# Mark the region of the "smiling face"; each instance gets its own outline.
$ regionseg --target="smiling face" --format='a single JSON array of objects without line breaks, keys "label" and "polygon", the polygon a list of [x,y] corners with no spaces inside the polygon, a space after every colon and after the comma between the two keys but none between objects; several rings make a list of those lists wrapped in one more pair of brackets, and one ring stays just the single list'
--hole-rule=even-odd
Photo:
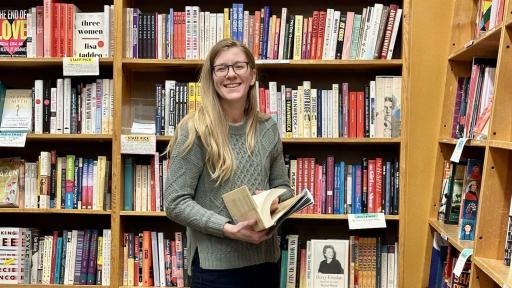
[{"label": "smiling face", "polygon": [[213,67],[220,67],[217,65],[229,65],[227,68],[227,74],[223,73],[216,73],[212,70],[215,89],[218,93],[220,97],[220,101],[223,106],[228,103],[240,103],[242,108],[245,107],[245,103],[247,96],[250,87],[255,84],[256,76],[256,71],[250,67],[244,70],[244,65],[247,65],[248,59],[240,47],[233,47],[220,52],[215,59]]}]

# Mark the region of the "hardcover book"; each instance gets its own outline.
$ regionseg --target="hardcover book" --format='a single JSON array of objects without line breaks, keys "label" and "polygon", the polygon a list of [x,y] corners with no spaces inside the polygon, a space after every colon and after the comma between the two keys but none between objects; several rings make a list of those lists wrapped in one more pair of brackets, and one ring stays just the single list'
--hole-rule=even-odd
[{"label": "hardcover book", "polygon": [[4,10],[0,10],[0,57],[26,57],[27,53],[27,29],[26,10],[13,10],[8,9]]},{"label": "hardcover book", "polygon": [[246,186],[243,186],[223,195],[223,199],[226,206],[233,219],[237,222],[246,221],[252,219],[257,219],[257,223],[254,228],[257,232],[273,226],[278,226],[287,218],[292,214],[307,207],[314,203],[313,198],[309,190],[305,189],[299,194],[279,204],[278,209],[270,214],[271,205],[274,199],[287,191],[285,188],[275,188],[264,191],[258,194],[252,195]]},{"label": "hardcover book", "polygon": [[325,288],[332,287],[347,288],[349,279],[348,275],[349,271],[349,240],[319,240],[313,239],[311,242],[311,267],[313,288]]}]

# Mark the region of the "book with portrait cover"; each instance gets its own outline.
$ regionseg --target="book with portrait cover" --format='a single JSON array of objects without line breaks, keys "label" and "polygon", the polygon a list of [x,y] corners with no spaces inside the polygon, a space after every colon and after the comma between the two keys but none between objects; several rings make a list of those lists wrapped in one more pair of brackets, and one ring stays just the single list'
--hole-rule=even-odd
[{"label": "book with portrait cover", "polygon": [[0,57],[26,57],[27,53],[27,29],[26,10],[4,9],[0,9]]},{"label": "book with portrait cover", "polygon": [[243,186],[227,193],[222,196],[225,204],[231,216],[237,223],[253,219],[257,219],[257,223],[254,228],[257,232],[274,226],[278,226],[293,213],[305,208],[313,203],[313,198],[309,190],[305,189],[299,194],[280,203],[276,211],[271,214],[270,211],[272,201],[287,191],[285,188],[274,188],[269,190],[263,191],[258,194],[252,195],[246,186]]},{"label": "book with portrait cover", "polygon": [[323,240],[313,239],[311,242],[311,271],[313,288],[327,288],[331,287],[348,288],[349,272],[349,240],[333,240],[335,239]]},{"label": "book with portrait cover", "polygon": [[0,158],[0,207],[18,207],[19,203],[18,202],[20,194],[20,183],[19,179],[20,175],[20,166],[24,165],[23,160],[16,158]]}]

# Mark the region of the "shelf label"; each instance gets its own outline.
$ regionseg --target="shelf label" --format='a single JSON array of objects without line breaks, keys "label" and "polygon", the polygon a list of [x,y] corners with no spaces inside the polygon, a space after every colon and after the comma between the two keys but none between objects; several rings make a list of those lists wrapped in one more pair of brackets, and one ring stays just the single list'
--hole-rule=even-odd
[{"label": "shelf label", "polygon": [[99,57],[63,57],[63,76],[99,76]]},{"label": "shelf label", "polygon": [[266,59],[259,59],[255,61],[257,65],[258,64],[289,64],[290,62],[290,60],[284,60]]},{"label": "shelf label", "polygon": [[465,144],[468,139],[469,138],[460,138],[458,140],[455,148],[450,159],[450,161],[458,163],[462,154],[463,149]]},{"label": "shelf label", "polygon": [[348,214],[348,220],[349,228],[350,230],[365,229],[386,228],[386,223],[384,213],[364,213],[362,214]]},{"label": "shelf label", "polygon": [[21,132],[11,131],[9,132],[3,131],[1,132],[0,133],[0,147],[25,147],[27,133],[25,132]]},{"label": "shelf label", "polygon": [[473,249],[467,248],[465,248],[460,254],[453,270],[453,273],[458,277],[460,276],[462,271],[464,267],[464,265],[467,260],[473,253]]},{"label": "shelf label", "polygon": [[156,135],[121,135],[121,153],[124,154],[150,155],[154,155],[156,152]]}]

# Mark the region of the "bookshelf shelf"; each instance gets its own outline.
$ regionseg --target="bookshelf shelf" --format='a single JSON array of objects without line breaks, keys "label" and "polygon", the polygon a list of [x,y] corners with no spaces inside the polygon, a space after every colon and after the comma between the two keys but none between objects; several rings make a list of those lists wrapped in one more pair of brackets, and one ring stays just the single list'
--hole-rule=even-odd
[{"label": "bookshelf shelf", "polygon": [[[401,138],[283,138],[282,140],[283,144],[388,144],[392,145],[401,143]],[[167,142],[171,140],[173,136],[157,136],[157,142]]]},{"label": "bookshelf shelf", "polygon": [[510,268],[503,264],[503,260],[491,259],[480,257],[472,257],[473,264],[483,271],[497,284],[502,288],[508,276],[509,269]]},{"label": "bookshelf shelf", "polygon": [[[324,220],[347,220],[348,218],[348,214],[333,215],[323,214],[295,214],[290,217],[292,219],[303,219]],[[397,221],[401,218],[400,217],[399,215],[385,215],[385,219],[388,220]]]},{"label": "bookshelf shelf", "polygon": [[64,214],[85,215],[111,215],[111,211],[96,210],[78,209],[54,209],[32,208],[0,208],[0,214],[6,214],[10,213],[17,214],[17,213],[22,214]]},{"label": "bookshelf shelf", "polygon": [[489,142],[489,146],[495,148],[499,148],[508,150],[512,150],[512,142],[499,140],[490,140]]},{"label": "bookshelf shelf", "polygon": [[466,248],[472,249],[474,245],[473,241],[465,240],[458,240],[459,226],[457,225],[453,225],[445,224],[441,222],[436,219],[429,219],[429,223],[431,227],[435,230],[444,238],[448,240],[451,245],[459,251],[461,251]]},{"label": "bookshelf shelf", "polygon": [[62,141],[66,142],[71,141],[81,142],[102,141],[112,141],[113,136],[110,134],[27,134],[27,141]]},{"label": "bookshelf shelf", "polygon": [[457,61],[471,61],[473,57],[492,58],[496,58],[498,54],[502,26],[500,25],[495,28],[484,35],[465,44],[466,47],[460,48],[448,57],[448,60]]},{"label": "bookshelf shelf", "polygon": [[[70,285],[50,284],[44,284],[46,285],[38,284],[16,284],[15,287],[21,287],[40,288],[44,288],[63,287],[84,288],[92,288],[90,287],[100,288],[104,287],[107,288],[111,286],[90,285]],[[14,287],[13,285],[7,284],[0,284],[0,287]]]},{"label": "bookshelf shelf", "polygon": [[[394,59],[392,60],[324,60],[320,61],[314,60],[257,60],[258,68],[265,69],[283,68],[287,69],[366,69],[401,68],[403,63],[402,59]],[[198,68],[202,65],[204,60],[185,60],[163,59],[139,59],[125,58],[122,61],[124,67],[134,71],[143,71],[160,70],[171,67],[179,67]]]},{"label": "bookshelf shelf", "polygon": [[[16,57],[8,58],[0,58],[0,67],[6,68],[7,67],[26,68],[35,67],[62,66],[63,58],[59,57],[45,58],[34,58]],[[113,66],[113,58],[100,58],[99,60],[100,66]]]},{"label": "bookshelf shelf", "polygon": [[[465,146],[478,147],[485,147],[487,146],[489,141],[487,140],[474,140],[470,139],[466,142]],[[443,144],[447,144],[456,145],[458,140],[459,139],[447,138],[439,138],[439,143]]]},{"label": "bookshelf shelf", "polygon": [[120,213],[121,216],[127,216],[127,217],[132,216],[139,217],[137,216],[146,217],[166,217],[166,215],[165,211],[122,211]]}]

